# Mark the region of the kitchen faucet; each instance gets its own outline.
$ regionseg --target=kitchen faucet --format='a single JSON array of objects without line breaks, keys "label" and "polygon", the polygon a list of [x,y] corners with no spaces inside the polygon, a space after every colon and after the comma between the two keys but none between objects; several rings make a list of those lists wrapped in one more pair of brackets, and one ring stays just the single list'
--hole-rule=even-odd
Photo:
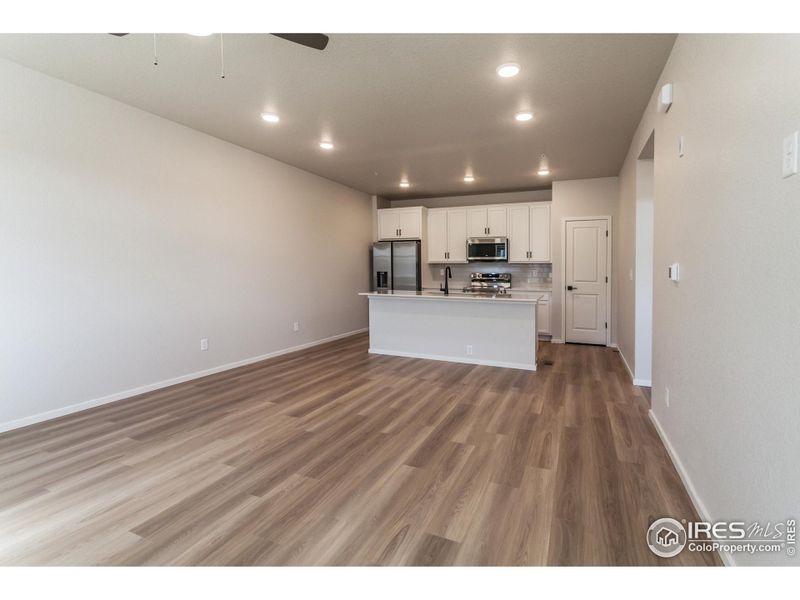
[{"label": "kitchen faucet", "polygon": [[443,288],[441,283],[440,285],[440,289],[445,295],[449,295],[449,284],[448,279],[453,277],[452,276],[451,268],[448,264],[445,269],[445,275],[444,284]]}]

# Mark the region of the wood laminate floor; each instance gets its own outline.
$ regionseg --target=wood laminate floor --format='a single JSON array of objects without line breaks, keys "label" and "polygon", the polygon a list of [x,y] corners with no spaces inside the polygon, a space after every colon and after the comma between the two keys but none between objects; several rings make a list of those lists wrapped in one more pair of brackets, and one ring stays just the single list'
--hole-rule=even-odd
[{"label": "wood laminate floor", "polygon": [[0,435],[0,563],[53,565],[542,565],[719,564],[716,555],[684,552],[674,559],[657,559],[644,544],[648,522],[657,517],[697,518],[683,486],[647,416],[647,403],[639,388],[632,386],[617,352],[603,347],[540,344],[540,371],[532,372],[367,354],[367,335],[360,335]]}]

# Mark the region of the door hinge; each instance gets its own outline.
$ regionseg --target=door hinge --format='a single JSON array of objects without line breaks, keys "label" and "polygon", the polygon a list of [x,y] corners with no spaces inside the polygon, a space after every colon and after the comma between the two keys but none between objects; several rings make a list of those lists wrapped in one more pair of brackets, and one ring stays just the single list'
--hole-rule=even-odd
[{"label": "door hinge", "polygon": [[605,282],[608,283],[608,276],[605,277]]},{"label": "door hinge", "polygon": [[609,323],[605,322],[605,328],[607,329],[608,324]]},{"label": "door hinge", "polygon": [[608,237],[608,233],[609,233],[607,229],[605,233],[606,237]]}]

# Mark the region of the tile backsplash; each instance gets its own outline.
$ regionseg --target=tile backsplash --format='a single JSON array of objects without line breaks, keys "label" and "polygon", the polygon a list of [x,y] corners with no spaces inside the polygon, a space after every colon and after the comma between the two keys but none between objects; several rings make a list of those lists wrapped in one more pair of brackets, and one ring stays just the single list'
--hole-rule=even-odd
[{"label": "tile backsplash", "polygon": [[[494,264],[470,263],[451,265],[452,275],[449,286],[454,289],[459,289],[469,284],[470,280],[470,274],[474,272],[506,272],[512,274],[512,288],[523,289],[530,286],[552,285],[552,264],[547,263],[526,265],[528,264],[492,263]],[[423,287],[430,288],[438,288],[444,279],[440,272],[447,265],[439,264],[423,264]]]}]

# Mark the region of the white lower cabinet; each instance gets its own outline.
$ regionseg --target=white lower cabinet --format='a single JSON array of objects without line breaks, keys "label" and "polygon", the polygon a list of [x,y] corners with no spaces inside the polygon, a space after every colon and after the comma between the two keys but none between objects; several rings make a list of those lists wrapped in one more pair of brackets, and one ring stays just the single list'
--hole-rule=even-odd
[{"label": "white lower cabinet", "polygon": [[463,208],[428,209],[427,251],[429,263],[467,263],[466,249],[467,227],[467,211]]},{"label": "white lower cabinet", "polygon": [[551,316],[550,312],[551,300],[551,293],[546,293],[537,305],[536,312],[537,310],[537,329],[539,335],[552,335],[551,324]]}]

